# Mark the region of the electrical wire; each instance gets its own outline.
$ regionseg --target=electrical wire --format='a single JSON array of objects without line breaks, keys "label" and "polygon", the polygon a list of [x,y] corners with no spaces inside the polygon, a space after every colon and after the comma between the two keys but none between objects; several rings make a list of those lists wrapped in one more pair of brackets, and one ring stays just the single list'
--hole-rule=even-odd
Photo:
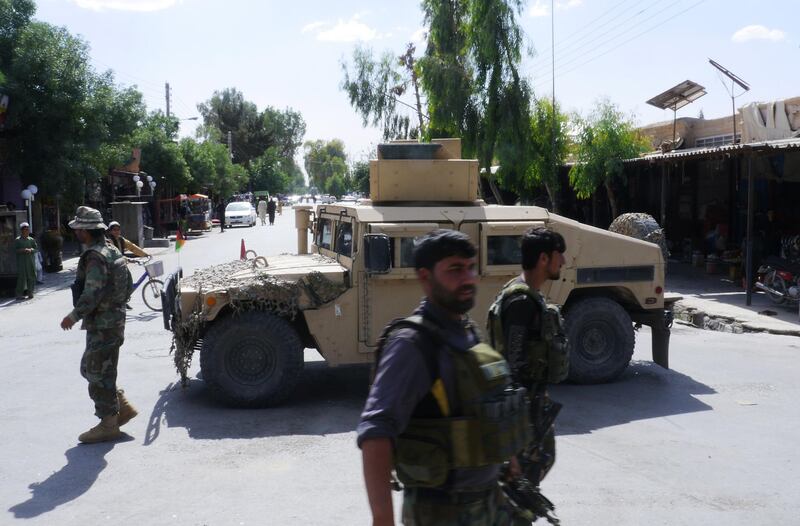
[{"label": "electrical wire", "polygon": [[[632,19],[637,17],[651,7],[646,8],[638,12],[634,15],[622,21],[620,25],[624,24],[630,28],[617,33],[611,37],[604,40],[598,44],[591,45],[615,29],[617,26],[591,40],[586,42],[585,46],[590,46],[591,52],[600,48],[611,42],[627,35],[634,31],[638,25],[643,24],[667,11],[684,0],[675,0],[664,8],[641,20],[634,24],[630,23]],[[580,54],[562,62],[556,67],[556,70],[561,69],[568,65],[585,58],[585,54]],[[534,71],[534,79],[537,73],[547,70],[541,67],[538,72]],[[575,50],[579,52],[584,50],[583,48]]]},{"label": "electrical wire", "polygon": [[[562,77],[591,63],[613,51],[626,44],[646,34],[667,23],[681,15],[693,9],[707,0],[699,0],[685,9],[665,19],[643,31],[606,50],[599,54],[592,57],[588,60],[581,63],[565,71],[559,72],[556,75]],[[545,85],[550,81],[550,77],[546,77],[534,85],[534,90],[539,87]]]}]

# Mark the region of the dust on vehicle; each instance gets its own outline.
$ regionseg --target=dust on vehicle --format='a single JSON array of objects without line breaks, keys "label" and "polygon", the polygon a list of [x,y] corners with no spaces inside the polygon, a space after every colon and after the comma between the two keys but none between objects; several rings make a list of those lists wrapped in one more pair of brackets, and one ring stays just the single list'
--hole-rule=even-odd
[{"label": "dust on vehicle", "polygon": [[559,280],[551,282],[542,290],[551,302],[562,305],[571,349],[570,380],[582,383],[608,382],[618,377],[628,365],[634,349],[636,323],[652,326],[653,361],[667,368],[671,312],[664,298],[664,256],[656,244],[585,225],[534,206],[490,206],[478,197],[479,173],[477,160],[461,159],[460,139],[440,139],[425,144],[402,141],[379,145],[377,159],[370,161],[370,199],[357,202],[294,206],[299,249],[297,254],[253,258],[199,271],[184,280],[178,271],[168,278],[163,296],[166,329],[173,331],[175,364],[184,381],[195,349],[199,349],[202,378],[220,399],[237,406],[275,405],[289,397],[303,366],[303,348],[315,348],[331,366],[371,362],[380,331],[392,319],[406,315],[419,302],[421,294],[413,266],[414,239],[440,227],[466,232],[478,248],[480,281],[476,304],[471,314],[481,325],[491,304],[503,284],[520,273],[520,236],[532,226],[546,226],[559,232],[566,240],[565,264]]}]

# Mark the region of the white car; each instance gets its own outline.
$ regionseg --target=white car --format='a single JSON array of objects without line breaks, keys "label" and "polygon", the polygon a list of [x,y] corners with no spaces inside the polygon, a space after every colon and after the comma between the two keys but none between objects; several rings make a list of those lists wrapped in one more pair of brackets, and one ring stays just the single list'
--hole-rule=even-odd
[{"label": "white car", "polygon": [[225,211],[225,224],[226,228],[238,225],[244,225],[251,227],[255,225],[257,216],[255,208],[251,203],[244,201],[240,202],[232,202],[227,205]]}]

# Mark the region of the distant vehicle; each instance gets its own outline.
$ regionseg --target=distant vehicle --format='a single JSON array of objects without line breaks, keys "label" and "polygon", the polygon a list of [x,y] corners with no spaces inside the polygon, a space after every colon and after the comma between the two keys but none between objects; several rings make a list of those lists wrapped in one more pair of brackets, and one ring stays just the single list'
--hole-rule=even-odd
[{"label": "distant vehicle", "polygon": [[321,204],[331,204],[336,202],[337,201],[335,197],[331,195],[322,195],[318,197],[318,201]]},{"label": "distant vehicle", "polygon": [[242,201],[243,202],[232,202],[227,205],[225,211],[225,227],[231,227],[235,225],[244,225],[251,227],[255,225],[257,216],[255,209],[251,203]]}]

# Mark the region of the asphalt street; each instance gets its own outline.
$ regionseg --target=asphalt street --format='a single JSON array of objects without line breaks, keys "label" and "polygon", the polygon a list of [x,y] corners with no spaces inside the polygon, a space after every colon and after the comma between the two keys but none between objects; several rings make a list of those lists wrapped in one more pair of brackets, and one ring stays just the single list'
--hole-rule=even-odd
[{"label": "asphalt street", "polygon": [[[69,274],[48,277],[48,286],[32,301],[0,305],[0,423],[0,524],[75,525],[110,523],[122,525],[354,525],[370,523],[354,429],[367,392],[368,370],[362,367],[328,368],[314,351],[306,350],[306,368],[293,398],[281,407],[256,410],[229,409],[212,401],[197,375],[196,359],[188,388],[181,388],[169,354],[171,335],[164,330],[160,314],[148,311],[138,295],[134,295],[121,354],[119,382],[141,414],[124,428],[126,436],[115,444],[79,445],[76,436],[97,422],[78,368],[85,336],[79,329],[64,333],[57,325],[70,308]],[[565,405],[558,421],[558,460],[542,487],[565,525],[708,525],[800,524],[800,386],[800,338],[759,334],[725,334],[676,325],[672,338],[670,371],[651,364],[649,336],[645,328],[638,333],[634,362],[618,382],[595,386],[560,385],[552,388],[552,396]],[[241,239],[261,256],[296,251],[296,234],[290,209],[274,225],[207,233],[189,240],[181,252],[160,250],[166,272],[181,264],[185,271],[238,258]]]}]

